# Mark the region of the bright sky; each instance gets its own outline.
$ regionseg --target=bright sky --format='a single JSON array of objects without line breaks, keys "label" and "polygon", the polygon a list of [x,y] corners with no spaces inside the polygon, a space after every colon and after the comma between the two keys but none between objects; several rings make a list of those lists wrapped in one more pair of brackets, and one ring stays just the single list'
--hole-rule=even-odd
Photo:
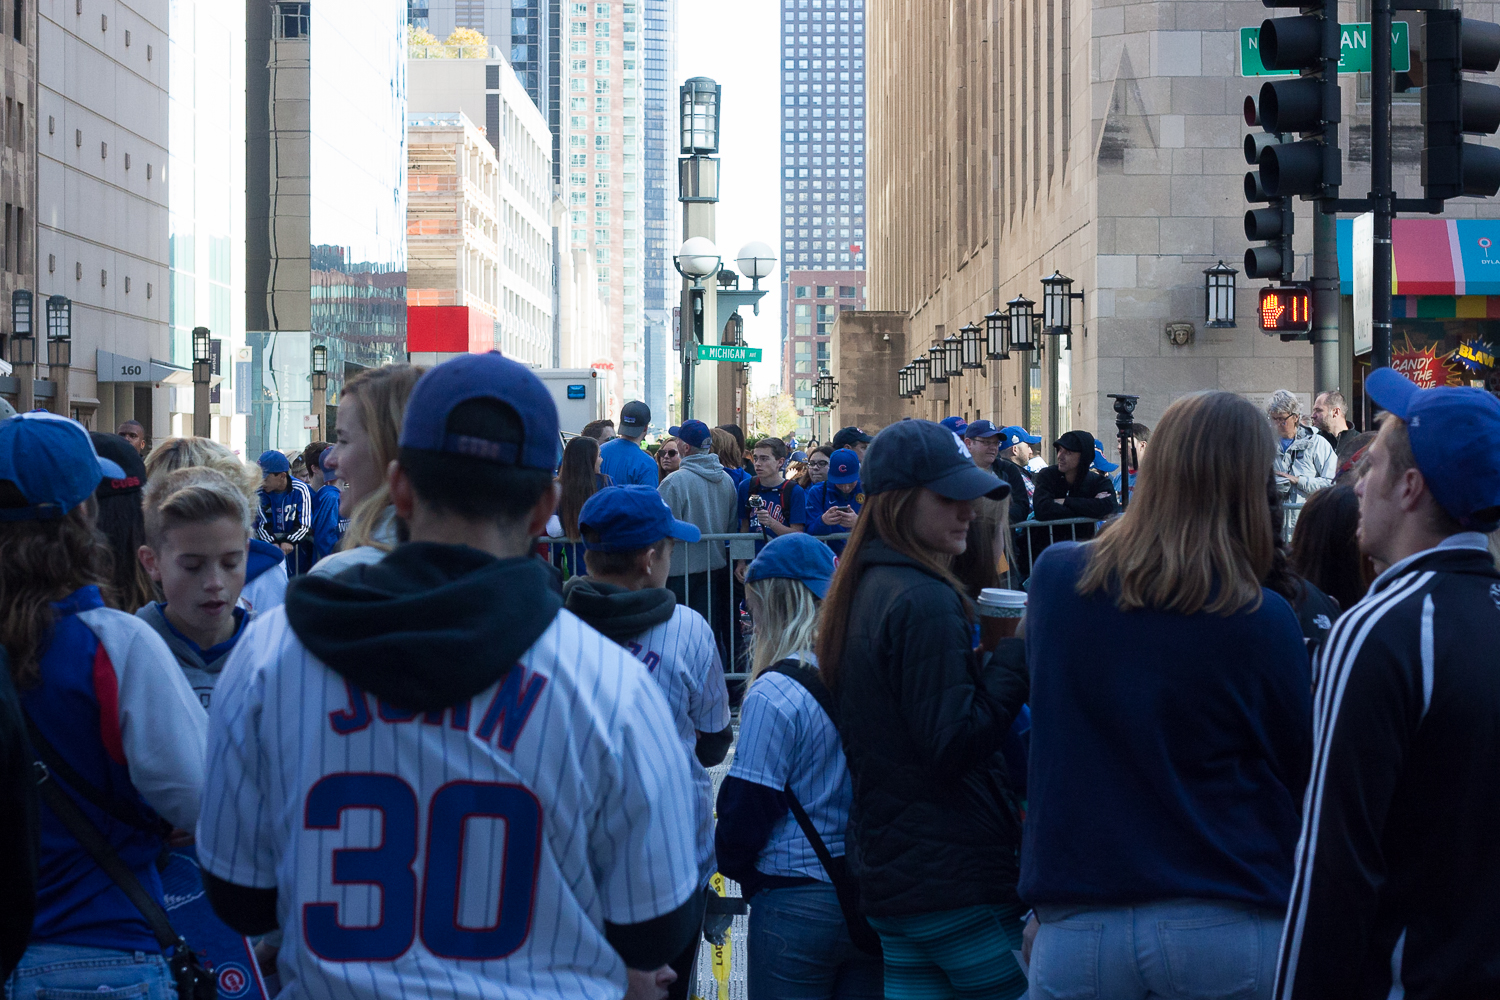
[{"label": "bright sky", "polygon": [[[678,84],[696,75],[712,78],[722,86],[720,201],[717,210],[717,246],[729,266],[740,248],[753,240],[763,241],[780,255],[779,148],[779,7],[775,0],[742,0],[734,5],[718,0],[678,0],[677,51]],[[746,341],[764,351],[762,363],[752,365],[752,389],[759,395],[780,382],[780,316],[783,308],[779,261],[776,273],[760,285],[771,290],[762,301],[759,317],[744,311]],[[680,220],[675,236],[680,241]]]}]

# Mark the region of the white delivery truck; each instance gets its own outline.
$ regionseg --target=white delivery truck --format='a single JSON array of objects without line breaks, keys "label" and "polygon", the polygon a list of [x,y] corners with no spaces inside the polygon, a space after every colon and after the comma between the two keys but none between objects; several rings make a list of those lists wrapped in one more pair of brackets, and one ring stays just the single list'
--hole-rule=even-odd
[{"label": "white delivery truck", "polygon": [[577,436],[589,422],[606,418],[607,386],[599,371],[591,368],[573,369],[539,368],[532,370],[547,386],[557,407],[560,429],[565,437]]}]

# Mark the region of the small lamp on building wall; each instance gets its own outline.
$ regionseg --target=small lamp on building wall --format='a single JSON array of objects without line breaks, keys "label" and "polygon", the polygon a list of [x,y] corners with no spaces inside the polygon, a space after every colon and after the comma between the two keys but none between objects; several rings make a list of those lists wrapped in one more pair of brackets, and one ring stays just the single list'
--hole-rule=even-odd
[{"label": "small lamp on building wall", "polygon": [[1219,260],[1217,264],[1204,270],[1205,282],[1205,326],[1212,328],[1230,328],[1235,326],[1235,298],[1237,270]]},{"label": "small lamp on building wall", "polygon": [[61,295],[51,295],[46,302],[48,337],[48,365],[55,367],[71,367],[71,299]]},{"label": "small lamp on building wall", "polygon": [[919,355],[913,362],[914,380],[912,390],[914,395],[919,395],[925,390],[928,380],[930,365],[929,358]]},{"label": "small lamp on building wall", "polygon": [[739,276],[733,269],[722,265],[717,275],[717,282],[720,290],[734,290],[738,289]]},{"label": "small lamp on building wall", "polygon": [[985,316],[986,357],[991,360],[1009,359],[1009,323],[1005,314],[996,309]]},{"label": "small lamp on building wall", "polygon": [[942,344],[945,354],[945,369],[951,378],[960,376],[964,367],[962,341],[958,335],[950,335],[944,339]]},{"label": "small lamp on building wall", "polygon": [[909,398],[909,387],[910,365],[907,365],[898,370],[898,397],[904,399]]},{"label": "small lamp on building wall", "polygon": [[1076,293],[1071,292],[1072,280],[1055,270],[1051,276],[1040,280],[1044,287],[1043,296],[1043,332],[1048,335],[1067,336],[1071,335],[1071,304],[1073,299],[1083,299],[1084,293],[1080,292]]},{"label": "small lamp on building wall", "polygon": [[948,373],[946,367],[946,352],[940,343],[929,347],[928,352],[929,363],[928,374],[928,381],[935,383],[946,383],[948,379]]},{"label": "small lamp on building wall", "polygon": [[983,369],[984,339],[984,331],[979,325],[971,323],[961,328],[962,340],[962,368],[967,369]]},{"label": "small lamp on building wall", "polygon": [[1023,295],[1019,295],[1007,303],[1009,326],[1009,348],[1013,351],[1033,351],[1039,347],[1033,339],[1033,314],[1034,302]]},{"label": "small lamp on building wall", "polygon": [[33,366],[36,362],[33,326],[33,292],[23,289],[19,289],[12,292],[13,341],[11,361],[16,365]]}]

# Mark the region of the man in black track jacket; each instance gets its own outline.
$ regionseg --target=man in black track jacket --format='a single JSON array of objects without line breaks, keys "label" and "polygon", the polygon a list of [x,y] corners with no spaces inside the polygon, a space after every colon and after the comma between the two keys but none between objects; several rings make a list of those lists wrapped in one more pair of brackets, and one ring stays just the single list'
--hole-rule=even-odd
[{"label": "man in black track jacket", "polygon": [[1360,483],[1360,546],[1384,569],[1366,597],[1341,617],[1318,657],[1313,763],[1277,977],[1276,1000],[1402,997],[1417,1000],[1500,996],[1500,654],[1500,577],[1485,543],[1500,520],[1500,400],[1469,387],[1421,390],[1392,369],[1377,369],[1365,382],[1370,397],[1389,411],[1369,452],[1370,468]]}]

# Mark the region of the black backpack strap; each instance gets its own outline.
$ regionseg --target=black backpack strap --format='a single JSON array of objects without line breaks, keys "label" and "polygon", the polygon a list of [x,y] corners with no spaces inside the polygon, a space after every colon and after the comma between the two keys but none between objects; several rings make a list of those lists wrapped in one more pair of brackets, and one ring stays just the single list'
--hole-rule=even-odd
[{"label": "black backpack strap", "polygon": [[116,820],[141,831],[165,838],[171,831],[171,825],[159,817],[153,819],[143,814],[141,810],[102,791],[86,779],[64,759],[43,735],[28,714],[25,721],[30,744],[36,756],[54,778],[60,779],[87,801]]},{"label": "black backpack strap", "polygon": [[786,658],[768,667],[766,672],[776,672],[786,675],[804,687],[819,705],[831,721],[837,726],[837,717],[834,707],[831,693],[822,681],[817,669],[803,661],[795,658]]},{"label": "black backpack strap", "polygon": [[779,497],[782,514],[782,523],[787,526],[791,526],[793,514],[789,507],[789,495],[791,490],[795,484],[791,479],[784,479],[783,484],[781,485]]}]

